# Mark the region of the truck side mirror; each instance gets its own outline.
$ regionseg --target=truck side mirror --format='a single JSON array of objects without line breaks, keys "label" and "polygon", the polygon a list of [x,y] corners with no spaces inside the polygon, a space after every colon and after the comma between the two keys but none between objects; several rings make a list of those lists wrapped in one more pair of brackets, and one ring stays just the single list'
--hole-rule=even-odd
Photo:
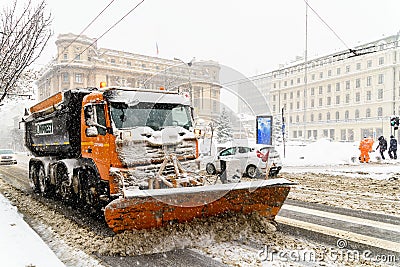
[{"label": "truck side mirror", "polygon": [[92,105],[88,105],[84,107],[84,110],[85,122],[87,126],[94,126],[96,124],[96,120],[94,114],[94,109]]}]

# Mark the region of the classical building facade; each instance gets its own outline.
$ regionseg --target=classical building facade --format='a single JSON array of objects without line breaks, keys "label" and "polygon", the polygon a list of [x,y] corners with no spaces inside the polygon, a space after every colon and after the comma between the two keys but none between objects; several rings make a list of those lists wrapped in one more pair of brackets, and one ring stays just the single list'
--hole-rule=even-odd
[{"label": "classical building facade", "polygon": [[220,68],[218,63],[213,61],[185,62],[178,60],[172,60],[103,48],[98,48],[95,39],[84,36],[79,36],[72,34],[60,34],[56,42],[57,50],[57,57],[49,65],[37,83],[39,101],[44,99],[60,91],[75,88],[98,87],[101,82],[106,82],[108,86],[139,87],[149,89],[158,89],[162,87],[166,90],[186,92],[191,98],[197,116],[205,120],[215,120],[219,113],[220,94],[219,75]]},{"label": "classical building facade", "polygon": [[[383,134],[387,139],[394,132],[390,124],[391,116],[400,115],[400,49],[398,44],[399,34],[361,45],[350,51],[344,51],[325,56],[304,61],[298,61],[266,74],[264,78],[267,86],[262,89],[267,91],[267,98],[273,114],[279,120],[283,111],[286,127],[286,136],[291,139],[315,139],[325,137],[340,141],[353,141],[360,140],[365,134],[376,138]],[[396,130],[395,136],[399,137]]]}]

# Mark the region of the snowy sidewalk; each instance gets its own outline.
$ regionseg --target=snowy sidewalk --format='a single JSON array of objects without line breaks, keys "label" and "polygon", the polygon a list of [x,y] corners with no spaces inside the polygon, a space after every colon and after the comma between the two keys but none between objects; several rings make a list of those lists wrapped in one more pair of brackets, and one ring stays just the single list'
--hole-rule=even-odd
[{"label": "snowy sidewalk", "polygon": [[50,266],[48,267],[65,266],[32,228],[24,221],[21,214],[19,214],[17,208],[12,205],[1,193],[0,195],[0,257],[2,266],[14,267],[21,267],[30,266],[41,267]]}]

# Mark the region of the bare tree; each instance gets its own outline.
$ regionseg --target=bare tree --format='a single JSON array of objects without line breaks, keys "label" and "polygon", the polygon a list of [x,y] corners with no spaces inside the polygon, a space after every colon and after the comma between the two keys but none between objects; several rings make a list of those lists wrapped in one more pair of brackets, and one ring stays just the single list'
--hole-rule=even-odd
[{"label": "bare tree", "polygon": [[4,9],[0,16],[0,102],[2,102],[7,95],[14,92],[20,79],[29,66],[39,57],[52,34],[50,27],[51,23],[51,14],[46,15],[45,10],[46,4],[44,0],[36,6],[32,6],[31,0],[27,2],[20,12],[18,12],[17,0],[15,0],[12,6]]}]

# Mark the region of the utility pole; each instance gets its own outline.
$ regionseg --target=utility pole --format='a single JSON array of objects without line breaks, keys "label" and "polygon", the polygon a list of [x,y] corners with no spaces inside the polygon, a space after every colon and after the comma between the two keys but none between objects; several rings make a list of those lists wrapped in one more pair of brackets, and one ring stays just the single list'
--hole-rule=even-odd
[{"label": "utility pole", "polygon": [[284,109],[282,106],[281,113],[282,125],[282,129],[283,145],[283,149],[284,159],[286,154],[285,151],[285,122],[284,113]]},{"label": "utility pole", "polygon": [[306,139],[306,129],[307,131],[306,124],[306,120],[307,111],[306,113],[307,106],[307,102],[306,97],[307,99],[307,94],[308,78],[307,80],[308,71],[307,67],[308,61],[308,4],[306,0],[306,5],[305,24],[305,61],[304,66],[305,64],[304,75],[304,81],[305,83],[303,96],[304,98],[303,108],[304,108],[303,120],[304,126],[304,132],[303,134],[304,138],[304,142]]}]

